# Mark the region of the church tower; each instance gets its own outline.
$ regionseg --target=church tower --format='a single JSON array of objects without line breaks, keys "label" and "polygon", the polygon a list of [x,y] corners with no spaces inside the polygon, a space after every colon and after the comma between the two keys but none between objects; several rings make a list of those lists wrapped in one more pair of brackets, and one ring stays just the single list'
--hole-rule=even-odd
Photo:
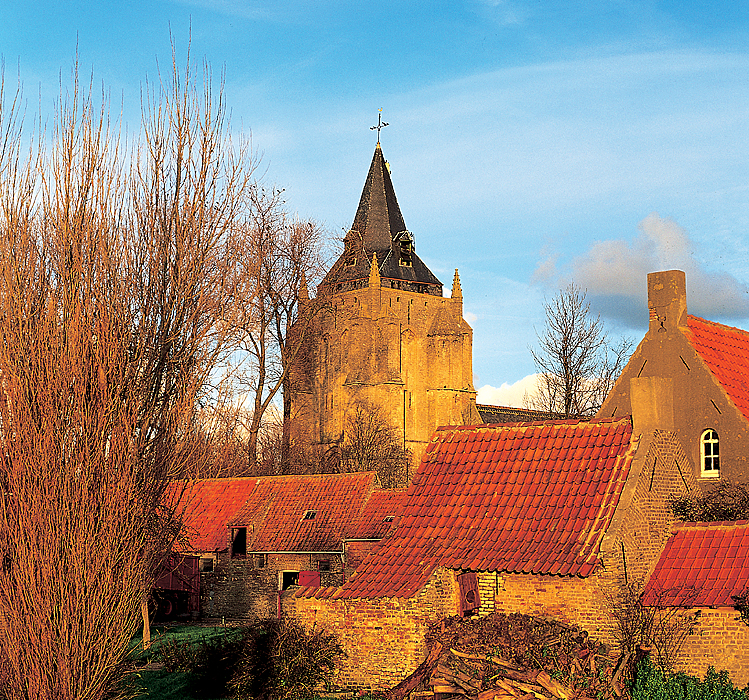
[{"label": "church tower", "polygon": [[451,298],[443,298],[441,283],[416,254],[414,237],[404,223],[381,147],[378,141],[352,226],[344,239],[344,250],[317,289],[317,310],[293,381],[291,437],[302,445],[325,450],[343,441],[347,417],[358,404],[377,406],[413,456],[414,468],[419,462],[436,426],[480,423],[472,380],[472,330],[463,318],[462,294],[457,269],[453,281]]}]

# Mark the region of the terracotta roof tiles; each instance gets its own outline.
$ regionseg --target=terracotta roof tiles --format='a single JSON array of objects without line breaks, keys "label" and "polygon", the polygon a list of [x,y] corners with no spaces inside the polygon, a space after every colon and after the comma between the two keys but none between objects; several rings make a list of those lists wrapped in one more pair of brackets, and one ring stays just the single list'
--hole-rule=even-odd
[{"label": "terracotta roof tiles", "polygon": [[686,336],[692,346],[739,411],[749,420],[749,332],[689,315]]},{"label": "terracotta roof tiles", "polygon": [[184,547],[185,551],[198,552],[214,552],[227,550],[229,541],[227,524],[242,507],[257,483],[257,478],[201,479],[186,485],[182,500],[184,507],[183,521],[187,531],[189,543]]},{"label": "terracotta roof tiles", "polygon": [[398,490],[384,490],[374,491],[367,500],[362,510],[354,520],[351,527],[346,534],[347,539],[355,539],[380,540],[396,528],[400,520],[400,515],[406,493],[405,489]]},{"label": "terracotta roof tiles", "polygon": [[643,601],[648,605],[682,605],[690,607],[733,607],[732,595],[739,595],[749,584],[749,520],[732,522],[681,523],[674,526],[674,533],[669,539],[645,588]]},{"label": "terracotta roof tiles", "polygon": [[[598,563],[599,546],[621,496],[636,446],[630,419],[611,421],[564,421],[443,428],[437,429],[407,494],[400,523],[396,531],[366,558],[356,574],[335,596],[339,597],[407,597],[416,593],[439,565],[461,569],[588,576]],[[596,445],[608,444],[611,449],[595,452]]]},{"label": "terracotta roof tiles", "polygon": [[[247,527],[247,552],[321,552],[340,551],[346,534],[354,529],[366,501],[374,489],[376,474],[372,472],[360,473],[271,477],[260,478],[244,505],[227,524],[233,527]],[[304,518],[307,512],[315,513],[310,519]]]},{"label": "terracotta roof tiles", "polygon": [[[376,475],[373,471],[364,473],[199,480],[187,486],[183,498],[185,524],[190,538],[184,551],[199,552],[224,551],[228,548],[230,527],[247,527],[247,552],[293,551],[322,552],[341,551],[343,539],[380,540],[397,526],[405,490],[388,491],[376,489]],[[314,516],[304,519],[307,511],[314,512]]]}]

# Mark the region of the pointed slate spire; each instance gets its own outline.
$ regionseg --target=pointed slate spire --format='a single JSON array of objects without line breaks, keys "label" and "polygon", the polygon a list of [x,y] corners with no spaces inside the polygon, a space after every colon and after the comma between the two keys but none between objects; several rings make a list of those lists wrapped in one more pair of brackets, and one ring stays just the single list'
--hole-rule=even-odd
[{"label": "pointed slate spire", "polygon": [[452,286],[451,297],[453,299],[458,299],[462,300],[462,290],[459,277],[458,270],[459,269],[455,269],[454,277]]},{"label": "pointed slate spire", "polygon": [[347,238],[352,235],[362,242],[367,251],[377,251],[390,249],[394,236],[407,230],[400,210],[386,163],[378,141],[352,226]]},{"label": "pointed slate spire", "polygon": [[378,141],[364,186],[353,224],[344,239],[344,251],[323,280],[321,287],[334,291],[350,290],[367,286],[372,255],[376,254],[383,286],[442,297],[442,284],[416,254],[413,235],[407,230],[395,194],[388,167]]}]

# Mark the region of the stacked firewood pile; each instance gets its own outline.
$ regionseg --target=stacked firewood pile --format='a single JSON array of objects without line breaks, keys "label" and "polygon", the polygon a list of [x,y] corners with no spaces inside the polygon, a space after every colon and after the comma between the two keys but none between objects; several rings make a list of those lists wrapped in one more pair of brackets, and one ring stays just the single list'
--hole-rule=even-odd
[{"label": "stacked firewood pile", "polygon": [[429,651],[427,658],[415,672],[388,693],[389,700],[400,700],[414,690],[432,690],[436,700],[464,700],[537,700],[549,699],[572,700],[619,700],[627,695],[624,681],[631,669],[629,657],[612,657],[606,646],[588,637],[587,633],[560,623],[519,614],[498,614],[472,619],[447,618],[429,630],[426,640]]}]

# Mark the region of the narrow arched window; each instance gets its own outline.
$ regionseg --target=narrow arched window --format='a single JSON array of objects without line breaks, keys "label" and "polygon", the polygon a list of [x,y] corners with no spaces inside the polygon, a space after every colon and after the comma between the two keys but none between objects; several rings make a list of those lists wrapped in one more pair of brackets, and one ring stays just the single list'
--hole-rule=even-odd
[{"label": "narrow arched window", "polygon": [[712,429],[707,429],[702,433],[701,440],[701,466],[702,476],[711,477],[715,477],[719,476],[719,438],[717,432]]}]

